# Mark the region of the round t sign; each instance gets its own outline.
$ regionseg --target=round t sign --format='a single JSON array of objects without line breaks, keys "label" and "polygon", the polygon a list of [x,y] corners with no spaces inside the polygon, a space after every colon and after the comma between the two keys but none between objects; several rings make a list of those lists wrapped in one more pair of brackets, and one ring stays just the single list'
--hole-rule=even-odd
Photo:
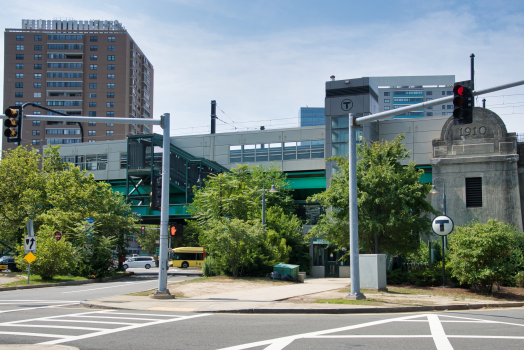
[{"label": "round t sign", "polygon": [[443,236],[445,236],[452,232],[452,231],[454,227],[453,221],[447,216],[438,216],[433,220],[432,224],[432,228],[434,232],[438,235]]},{"label": "round t sign", "polygon": [[56,240],[56,241],[60,241],[62,239],[62,235],[60,231],[56,231],[54,234],[54,236]]}]

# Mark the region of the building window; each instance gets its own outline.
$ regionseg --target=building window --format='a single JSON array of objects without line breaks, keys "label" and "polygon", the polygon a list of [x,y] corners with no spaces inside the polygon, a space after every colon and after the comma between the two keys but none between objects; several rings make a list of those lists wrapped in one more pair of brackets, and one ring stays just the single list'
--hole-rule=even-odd
[{"label": "building window", "polygon": [[16,45],[16,50],[24,50],[24,45]]},{"label": "building window", "polygon": [[106,111],[106,116],[109,117],[114,117],[114,112],[112,111],[108,111],[107,113]]},{"label": "building window", "polygon": [[97,84],[95,83],[90,83],[89,85],[89,89],[90,88],[92,89],[97,88]]},{"label": "building window", "polygon": [[113,83],[108,83],[107,86],[108,89],[114,89],[115,88],[115,84]]},{"label": "building window", "polygon": [[41,111],[35,111],[34,110],[33,115],[41,115]]},{"label": "building window", "polygon": [[120,153],[120,168],[123,169],[127,169],[127,153]]},{"label": "building window", "polygon": [[16,54],[16,60],[22,60],[24,59],[24,55],[22,54]]},{"label": "building window", "polygon": [[433,116],[433,112],[426,112],[426,116]]},{"label": "building window", "polygon": [[89,102],[89,107],[96,107],[97,106],[97,102]]},{"label": "building window", "polygon": [[89,79],[97,79],[97,74],[90,74],[89,77]]},{"label": "building window", "polygon": [[111,64],[108,64],[107,67],[108,70],[115,70],[115,65]]},{"label": "building window", "polygon": [[90,70],[97,70],[97,65],[90,65]]},{"label": "building window", "polygon": [[96,135],[96,131],[94,130],[89,130],[88,133],[89,136],[92,136]]},{"label": "building window", "polygon": [[42,41],[42,36],[38,35],[35,35],[34,37],[34,41]]},{"label": "building window", "polygon": [[88,122],[88,126],[96,126],[96,122]]},{"label": "building window", "polygon": [[16,73],[15,76],[16,79],[23,79],[24,75],[23,73]]},{"label": "building window", "polygon": [[98,41],[98,37],[96,36],[90,36],[90,42],[96,42]]},{"label": "building window", "polygon": [[16,69],[23,69],[24,67],[24,65],[22,64],[16,64]]},{"label": "building window", "polygon": [[40,135],[40,130],[32,130],[32,135],[37,136],[35,135]]},{"label": "building window", "polygon": [[[107,154],[95,154],[91,155],[86,155],[85,159],[86,159],[85,169],[89,171],[89,170],[93,171],[94,170],[106,170],[107,166]],[[96,142],[93,140],[89,140],[89,142]]]},{"label": "building window", "polygon": [[107,93],[107,98],[114,98],[114,93]]},{"label": "building window", "polygon": [[20,101],[16,101],[15,104],[15,106],[22,106],[23,104],[24,103]]},{"label": "building window", "polygon": [[115,37],[108,37],[108,42],[115,42]]},{"label": "building window", "polygon": [[384,92],[384,96],[390,96],[390,92]]},{"label": "building window", "polygon": [[16,37],[16,41],[24,41],[24,36],[22,35],[17,35]]},{"label": "building window", "polygon": [[390,103],[390,99],[384,99],[384,103]]},{"label": "building window", "polygon": [[90,55],[90,60],[91,60],[94,61],[92,60],[96,61],[97,59],[97,55]]},{"label": "building window", "polygon": [[107,74],[107,79],[115,79],[115,75],[113,74]]},{"label": "building window", "polygon": [[42,51],[42,45],[34,45],[34,50],[37,51]]},{"label": "building window", "polygon": [[38,140],[32,140],[32,145],[40,145],[40,140],[36,139]]},{"label": "building window", "polygon": [[34,120],[32,122],[33,127],[34,126],[40,126],[40,123],[42,122]]},{"label": "building window", "polygon": [[446,105],[442,105],[442,109],[446,109]]},{"label": "building window", "polygon": [[42,55],[40,54],[35,54],[34,56],[34,60],[42,60]]},{"label": "building window", "polygon": [[97,46],[90,46],[90,51],[97,51]]},{"label": "building window", "polygon": [[89,140],[87,141],[89,142],[96,142],[96,141],[91,139]]},{"label": "building window", "polygon": [[35,92],[34,94],[34,98],[41,98],[41,93],[39,92]]},{"label": "building window", "polygon": [[35,72],[34,77],[34,79],[41,79],[42,78],[42,74],[38,73],[37,75]]},{"label": "building window", "polygon": [[446,112],[442,112],[442,116],[446,116]]},{"label": "building window", "polygon": [[23,98],[23,92],[15,92],[15,98]]},{"label": "building window", "polygon": [[[87,112],[90,113],[87,115],[92,116],[96,116],[96,111],[91,111]],[[90,124],[94,122],[91,122],[89,124],[90,127],[92,125]],[[95,125],[97,124],[95,123],[94,123]]]},{"label": "building window", "polygon": [[113,136],[114,132],[113,130],[107,130],[106,133],[107,136]]},{"label": "building window", "polygon": [[465,178],[466,203],[466,207],[470,208],[477,207],[482,207],[482,177],[477,177],[473,178]]},{"label": "building window", "polygon": [[38,69],[41,70],[42,68],[42,64],[34,64],[34,69]]},{"label": "building window", "polygon": [[384,106],[384,110],[390,110],[390,106]]},{"label": "building window", "polygon": [[453,91],[448,91],[447,90],[446,95],[453,95]]},{"label": "building window", "polygon": [[107,128],[108,127],[110,127],[114,126],[114,123],[106,123]]},{"label": "building window", "polygon": [[452,105],[447,105],[447,109],[452,109],[455,107]]},{"label": "building window", "polygon": [[15,83],[15,88],[23,88],[23,83]]},{"label": "building window", "polygon": [[89,96],[91,98],[97,98],[97,93],[90,93]]},{"label": "building window", "polygon": [[115,46],[108,46],[108,51],[115,51]]},{"label": "building window", "polygon": [[432,91],[426,91],[426,95],[432,95]]},{"label": "building window", "polygon": [[106,107],[111,108],[115,107],[114,106],[114,102],[107,102],[106,105]]},{"label": "building window", "polygon": [[108,61],[114,61],[115,59],[115,55],[108,55],[107,58]]}]

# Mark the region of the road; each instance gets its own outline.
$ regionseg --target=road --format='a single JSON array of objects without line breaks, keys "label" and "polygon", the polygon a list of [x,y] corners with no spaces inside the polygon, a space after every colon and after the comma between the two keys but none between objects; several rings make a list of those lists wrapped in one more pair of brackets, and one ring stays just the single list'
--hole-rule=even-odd
[{"label": "road", "polygon": [[[131,279],[101,284],[37,289],[0,293],[0,344],[58,344],[75,346],[81,349],[227,349],[233,350],[250,349],[347,349],[351,348],[376,349],[436,349],[440,350],[457,349],[524,349],[524,308],[473,311],[395,314],[317,315],[286,315],[206,314],[152,310],[144,311],[86,309],[78,306],[78,301],[155,288],[155,276],[139,275]],[[188,278],[184,276],[170,277],[170,283]]]}]

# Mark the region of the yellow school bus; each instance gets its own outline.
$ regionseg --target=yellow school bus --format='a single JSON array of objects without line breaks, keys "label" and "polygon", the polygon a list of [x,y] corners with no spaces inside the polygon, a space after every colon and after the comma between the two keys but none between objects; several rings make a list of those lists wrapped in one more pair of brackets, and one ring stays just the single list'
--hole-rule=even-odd
[{"label": "yellow school bus", "polygon": [[194,267],[202,267],[202,263],[206,256],[206,253],[203,247],[181,247],[179,248],[175,248],[171,253],[171,262],[173,267],[179,267],[183,268]]}]

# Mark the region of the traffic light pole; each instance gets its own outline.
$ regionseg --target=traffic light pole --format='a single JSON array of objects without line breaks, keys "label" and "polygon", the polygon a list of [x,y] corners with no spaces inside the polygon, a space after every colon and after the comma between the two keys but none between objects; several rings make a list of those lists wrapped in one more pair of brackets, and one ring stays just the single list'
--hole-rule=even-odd
[{"label": "traffic light pole", "polygon": [[[349,181],[350,227],[349,238],[350,246],[351,286],[351,292],[345,299],[364,299],[365,297],[360,291],[359,253],[358,234],[358,212],[357,210],[358,202],[356,182],[357,177],[356,170],[356,164],[357,160],[356,153],[356,141],[355,128],[362,124],[383,119],[413,111],[438,105],[453,101],[454,96],[450,96],[397,109],[378,113],[356,118],[350,114],[349,119]],[[473,92],[472,95],[474,96],[505,89],[521,85],[524,85],[524,80],[519,81]]]}]

